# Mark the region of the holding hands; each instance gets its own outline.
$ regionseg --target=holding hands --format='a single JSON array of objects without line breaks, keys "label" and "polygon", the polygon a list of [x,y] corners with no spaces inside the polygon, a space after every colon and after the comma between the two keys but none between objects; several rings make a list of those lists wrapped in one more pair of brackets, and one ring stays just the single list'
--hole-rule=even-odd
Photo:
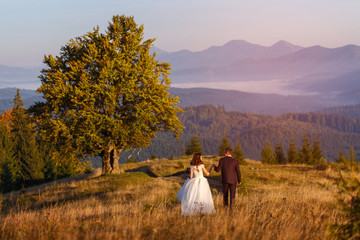
[{"label": "holding hands", "polygon": [[215,167],[217,165],[213,164],[212,164],[209,170],[209,173],[211,173],[211,172],[214,166]]}]

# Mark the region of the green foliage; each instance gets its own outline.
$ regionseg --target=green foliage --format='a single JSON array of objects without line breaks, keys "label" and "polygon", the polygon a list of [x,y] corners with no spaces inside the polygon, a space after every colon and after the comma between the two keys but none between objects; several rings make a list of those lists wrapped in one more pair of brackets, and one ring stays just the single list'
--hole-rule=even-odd
[{"label": "green foliage", "polygon": [[262,147],[261,156],[261,160],[263,164],[277,164],[276,159],[270,143],[267,139],[266,141],[263,148]]},{"label": "green foliage", "polygon": [[36,180],[38,181],[44,178],[42,171],[43,166],[43,162],[39,154],[38,146],[35,138],[36,134],[35,129],[33,125],[30,120],[29,116],[25,112],[25,108],[23,108],[23,102],[20,96],[19,90],[18,90],[14,100],[14,107],[12,113],[11,134],[14,150],[14,159],[9,164],[10,171],[12,176],[12,180],[19,187],[26,185],[30,182]]},{"label": "green foliage", "polygon": [[312,152],[314,164],[315,165],[319,164],[322,160],[324,156],[323,155],[323,150],[321,149],[319,137],[317,135],[313,143]]},{"label": "green foliage", "polygon": [[226,135],[227,134],[224,134],[222,140],[222,142],[219,148],[219,155],[222,156],[226,153],[225,152],[226,148],[230,147],[229,141]]},{"label": "green foliage", "polygon": [[192,155],[196,153],[203,153],[203,152],[199,137],[197,135],[193,135],[189,143],[186,147],[185,154],[188,155]]},{"label": "green foliage", "polygon": [[346,158],[342,150],[339,152],[339,156],[338,157],[335,161],[335,164],[333,164],[337,169],[342,170],[350,171],[354,172],[355,171],[359,171],[359,162],[356,161],[354,153],[354,149],[352,146],[350,149],[350,158]]},{"label": "green foliage", "polygon": [[275,160],[276,163],[279,164],[285,164],[286,162],[286,160],[283,149],[281,144],[277,143],[275,146],[274,154]]},{"label": "green foliage", "polygon": [[312,164],[314,164],[313,150],[312,149],[309,137],[305,134],[302,140],[303,141],[302,146],[302,147],[299,152],[299,163]]},{"label": "green foliage", "polygon": [[[180,143],[174,140],[170,134],[160,133],[156,139],[153,139],[150,147],[142,151],[143,158],[147,158],[146,155],[155,154],[162,158],[167,158],[172,155],[177,156],[182,155],[189,139],[196,133],[201,137],[202,146],[204,155],[218,155],[220,146],[225,132],[231,146],[235,146],[236,141],[238,141],[247,158],[259,160],[261,157],[261,150],[266,138],[273,144],[280,140],[280,144],[285,148],[293,141],[295,150],[301,149],[302,138],[306,132],[310,139],[314,139],[318,136],[323,152],[324,157],[330,161],[334,160],[338,155],[340,147],[347,149],[354,145],[354,152],[355,156],[360,156],[360,120],[347,117],[315,113],[305,114],[285,114],[277,117],[259,114],[245,113],[231,111],[227,111],[222,107],[216,107],[209,105],[202,105],[200,106],[188,107],[184,108],[184,112],[178,114],[179,118],[185,127],[183,136],[181,135]],[[339,124],[330,124],[334,121]]]},{"label": "green foliage", "polygon": [[321,160],[316,163],[315,168],[318,170],[324,170],[328,169],[329,165],[326,159],[324,158],[321,159]]},{"label": "green foliage", "polygon": [[287,153],[287,162],[290,163],[297,163],[298,161],[298,152],[296,147],[296,143],[295,143],[293,138],[291,138],[289,145],[289,147]]},{"label": "green foliage", "polygon": [[238,141],[237,143],[236,141],[235,148],[232,155],[233,155],[234,158],[238,160],[239,164],[245,164],[245,160],[244,153],[242,150],[240,145]]},{"label": "green foliage", "polygon": [[360,182],[358,179],[350,180],[346,180],[340,173],[340,179],[337,184],[339,190],[338,197],[338,204],[344,215],[344,221],[338,222],[334,224],[330,225],[330,230],[331,236],[335,239],[345,239],[343,240],[352,239],[360,239]]},{"label": "green foliage", "polygon": [[179,161],[177,163],[179,168],[182,169],[184,168],[184,166],[183,162]]},{"label": "green foliage", "polygon": [[84,35],[71,40],[68,44],[62,47],[60,56],[54,57],[50,55],[44,57],[45,66],[40,77],[42,84],[38,91],[44,95],[45,102],[37,104],[30,109],[37,118],[41,132],[47,139],[55,144],[59,152],[95,155],[100,155],[103,159],[103,172],[107,173],[116,168],[119,152],[134,148],[148,146],[157,131],[173,132],[176,138],[182,131],[182,125],[176,114],[182,110],[175,106],[179,98],[169,95],[168,90],[171,82],[169,76],[170,64],[155,60],[155,55],[149,53],[154,39],[144,40],[143,27],[136,24],[133,17],[119,16],[114,16],[105,33],[100,33],[98,27]]},{"label": "green foliage", "polygon": [[1,121],[0,123],[0,192],[5,192],[9,191],[14,188],[14,181],[12,181],[12,178],[10,170],[10,163],[14,162],[14,157],[13,146],[11,141],[9,137],[9,132],[6,126]]}]

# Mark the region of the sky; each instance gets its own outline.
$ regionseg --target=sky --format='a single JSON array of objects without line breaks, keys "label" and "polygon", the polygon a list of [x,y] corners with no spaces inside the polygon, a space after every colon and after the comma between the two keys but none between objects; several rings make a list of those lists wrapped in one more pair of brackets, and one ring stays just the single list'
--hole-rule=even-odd
[{"label": "sky", "polygon": [[133,16],[137,24],[144,25],[145,38],[156,38],[155,46],[165,51],[171,52],[186,49],[193,51],[200,51],[213,46],[221,46],[232,40],[245,40],[252,43],[265,46],[269,46],[280,40],[285,40],[293,44],[305,47],[317,45],[330,48],[340,47],[349,44],[360,45],[360,0],[354,0],[100,0],[0,0],[0,65],[31,67],[41,65],[45,54],[59,55],[60,48],[66,44],[71,39],[91,31],[94,27],[99,26],[101,32],[105,30],[113,15],[120,15]]}]

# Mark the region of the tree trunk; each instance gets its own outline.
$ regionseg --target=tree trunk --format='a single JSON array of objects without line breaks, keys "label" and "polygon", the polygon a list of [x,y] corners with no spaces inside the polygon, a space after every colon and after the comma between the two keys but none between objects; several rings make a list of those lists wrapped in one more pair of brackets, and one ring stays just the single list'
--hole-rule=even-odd
[{"label": "tree trunk", "polygon": [[111,173],[111,166],[110,162],[111,156],[111,152],[113,149],[112,147],[107,149],[102,152],[102,175]]},{"label": "tree trunk", "polygon": [[116,148],[114,148],[111,153],[111,156],[110,163],[112,170],[111,168],[111,173],[120,173],[119,165],[118,160],[119,162],[119,156],[121,152],[121,148],[120,150]]}]

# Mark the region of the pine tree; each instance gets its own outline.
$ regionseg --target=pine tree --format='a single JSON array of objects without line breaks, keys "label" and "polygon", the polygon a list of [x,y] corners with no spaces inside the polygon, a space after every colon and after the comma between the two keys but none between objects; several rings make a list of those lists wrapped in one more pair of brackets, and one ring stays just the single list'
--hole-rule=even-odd
[{"label": "pine tree", "polygon": [[323,158],[323,151],[320,146],[320,141],[318,136],[316,136],[315,140],[314,140],[312,149],[313,161],[314,163],[312,164],[320,164]]},{"label": "pine tree", "polygon": [[223,156],[225,153],[226,148],[230,147],[228,138],[227,138],[225,134],[224,134],[221,145],[220,144],[219,151],[219,156]]},{"label": "pine tree", "polygon": [[0,192],[6,192],[12,190],[14,187],[14,183],[11,176],[10,171],[10,166],[9,168],[10,163],[14,161],[14,155],[12,143],[9,136],[10,132],[7,127],[5,123],[0,121]]},{"label": "pine tree", "polygon": [[289,147],[287,153],[287,162],[290,163],[298,163],[299,159],[298,158],[298,151],[296,147],[296,145],[292,137],[289,144]]},{"label": "pine tree", "polygon": [[302,140],[302,148],[300,149],[299,156],[299,161],[300,163],[311,164],[309,165],[314,164],[313,152],[310,141],[309,137],[305,134]]},{"label": "pine tree", "polygon": [[245,160],[244,153],[242,150],[240,145],[239,142],[236,142],[234,151],[233,152],[233,157],[238,160],[239,164],[245,164]]},{"label": "pine tree", "polygon": [[30,120],[29,116],[25,113],[25,109],[23,106],[23,102],[20,96],[19,90],[17,90],[17,93],[14,99],[14,105],[12,113],[11,133],[13,148],[14,146],[14,160],[10,164],[10,170],[12,175],[12,179],[16,182],[18,187],[28,183],[30,181],[43,179],[42,169],[43,165],[38,153],[38,148],[35,137],[35,130]]},{"label": "pine tree", "polygon": [[274,154],[275,156],[275,162],[279,164],[284,164],[286,163],[286,159],[284,154],[283,147],[282,148],[281,144],[277,143],[275,146]]},{"label": "pine tree", "polygon": [[193,135],[192,138],[186,148],[185,153],[187,155],[192,155],[196,153],[201,153],[203,152],[199,138],[197,135]]},{"label": "pine tree", "polygon": [[266,140],[261,152],[261,159],[263,164],[275,164],[275,157],[270,143],[266,138]]}]

